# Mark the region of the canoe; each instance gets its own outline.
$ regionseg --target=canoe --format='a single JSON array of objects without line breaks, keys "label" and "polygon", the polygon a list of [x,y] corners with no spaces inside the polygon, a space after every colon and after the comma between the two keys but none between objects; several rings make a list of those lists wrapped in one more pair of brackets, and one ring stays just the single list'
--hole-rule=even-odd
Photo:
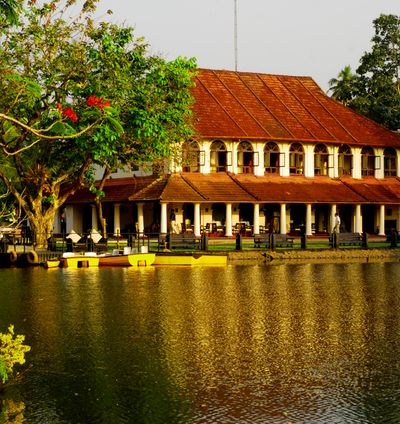
[{"label": "canoe", "polygon": [[76,255],[72,253],[68,252],[63,254],[62,258],[60,258],[60,267],[65,268],[77,268],[98,267],[99,265],[99,258],[96,254],[92,252],[88,252],[83,255]]},{"label": "canoe", "polygon": [[111,254],[99,255],[99,266],[148,266],[153,264],[155,260],[155,254],[151,253],[131,253],[129,254]]},{"label": "canoe", "polygon": [[44,267],[49,269],[50,268],[56,268],[60,266],[60,260],[58,259],[49,259],[44,263]]},{"label": "canoe", "polygon": [[161,253],[156,255],[154,265],[191,265],[189,266],[198,265],[204,266],[211,265],[227,265],[227,255],[217,255],[195,254],[180,254],[182,255],[177,254]]}]

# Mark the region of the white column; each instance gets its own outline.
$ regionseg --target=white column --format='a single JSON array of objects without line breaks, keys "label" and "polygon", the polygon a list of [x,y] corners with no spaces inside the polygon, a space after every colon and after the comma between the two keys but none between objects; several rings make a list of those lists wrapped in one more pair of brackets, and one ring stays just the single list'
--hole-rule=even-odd
[{"label": "white column", "polygon": [[281,204],[280,207],[280,233],[283,234],[287,234],[287,229],[286,210],[286,204]]},{"label": "white column", "polygon": [[303,145],[304,151],[304,175],[307,177],[314,177],[314,146],[312,145],[305,145],[304,147]]},{"label": "white column", "polygon": [[144,222],[143,203],[137,203],[138,222],[138,232],[143,235],[144,231]]},{"label": "white column", "polygon": [[225,235],[228,236],[232,236],[232,205],[231,203],[227,203],[226,206],[226,210],[225,229]]},{"label": "white column", "polygon": [[337,146],[331,146],[333,147],[328,147],[328,151],[329,155],[328,162],[329,167],[328,168],[328,174],[330,178],[334,178],[338,177],[338,150],[339,150]]},{"label": "white column", "polygon": [[380,165],[378,169],[375,169],[375,178],[379,179],[383,179],[384,177],[384,149],[382,148],[376,148],[375,151],[375,157],[376,155],[375,162],[375,166],[379,164]]},{"label": "white column", "polygon": [[361,211],[361,205],[357,204],[356,206],[355,204],[355,231],[356,233],[360,233],[362,232],[362,228]]},{"label": "white column", "polygon": [[282,155],[280,160],[284,162],[284,166],[281,166],[279,171],[281,176],[288,176],[290,175],[289,158],[290,157],[289,148],[290,147],[288,143],[283,143],[285,144],[279,144],[280,151]]},{"label": "white column", "polygon": [[209,174],[210,172],[210,149],[211,145],[210,142],[202,142],[200,146],[199,146],[201,151],[202,150],[205,157],[205,161],[203,165],[201,167],[200,172],[204,174]]},{"label": "white column", "polygon": [[379,235],[385,235],[385,205],[380,205],[379,214]]},{"label": "white column", "polygon": [[331,233],[333,232],[335,223],[335,216],[337,209],[336,203],[331,205],[330,218],[330,225],[329,229]]},{"label": "white column", "polygon": [[69,205],[65,207],[64,211],[66,223],[66,233],[68,234],[73,230],[80,232],[82,231],[82,217],[80,220],[80,224],[79,226],[75,225],[76,214],[74,213],[75,211],[73,205]]},{"label": "white column", "polygon": [[[238,173],[238,169],[237,154],[237,143],[232,143],[232,149],[231,147],[232,155],[232,166],[227,168],[229,172],[232,172],[235,174]],[[230,169],[231,167],[232,171],[230,171]]]},{"label": "white column", "polygon": [[360,179],[362,177],[361,174],[361,148],[359,147],[354,147],[353,149],[352,147],[353,159],[353,164],[352,177]]},{"label": "white column", "polygon": [[91,215],[92,229],[98,229],[98,217],[96,205],[92,204],[91,207]]},{"label": "white column", "polygon": [[260,226],[259,205],[257,202],[255,205],[254,203],[254,207],[253,226],[253,234],[259,234],[260,232]]},{"label": "white column", "polygon": [[306,204],[306,228],[305,228],[307,237],[312,235],[312,205],[310,204]]},{"label": "white column", "polygon": [[161,234],[166,234],[167,232],[167,204],[165,203],[161,203],[161,209],[160,230]]},{"label": "white column", "polygon": [[264,174],[264,144],[262,143],[255,143],[255,154],[258,153],[258,164],[254,169],[254,174],[259,176],[263,176]]},{"label": "white column", "polygon": [[199,203],[195,203],[194,206],[194,234],[195,236],[199,236],[201,235],[200,224],[200,205]]},{"label": "white column", "polygon": [[115,204],[114,205],[114,235],[119,235],[120,233],[120,205],[121,204],[117,203]]}]

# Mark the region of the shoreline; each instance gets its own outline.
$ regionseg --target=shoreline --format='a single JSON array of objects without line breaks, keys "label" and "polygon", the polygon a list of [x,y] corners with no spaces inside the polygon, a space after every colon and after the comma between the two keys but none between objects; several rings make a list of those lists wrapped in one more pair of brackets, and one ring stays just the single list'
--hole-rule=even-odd
[{"label": "shoreline", "polygon": [[307,250],[264,251],[250,252],[243,251],[227,252],[228,259],[228,263],[240,263],[247,264],[251,262],[258,264],[264,263],[269,264],[300,263],[338,263],[381,262],[396,262],[400,261],[400,248],[393,249],[351,249]]}]

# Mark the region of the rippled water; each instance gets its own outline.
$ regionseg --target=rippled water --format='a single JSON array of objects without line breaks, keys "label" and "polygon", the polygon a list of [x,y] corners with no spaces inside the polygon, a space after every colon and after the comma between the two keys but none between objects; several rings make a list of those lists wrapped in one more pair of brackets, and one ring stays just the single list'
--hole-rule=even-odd
[{"label": "rippled water", "polygon": [[16,332],[26,334],[28,344],[32,346],[24,371],[15,384],[7,386],[0,398],[10,413],[18,411],[27,423],[326,423],[400,423],[400,263],[377,264],[269,265],[192,268],[157,267],[114,269],[0,269],[0,331],[5,331],[9,323],[14,323]]}]

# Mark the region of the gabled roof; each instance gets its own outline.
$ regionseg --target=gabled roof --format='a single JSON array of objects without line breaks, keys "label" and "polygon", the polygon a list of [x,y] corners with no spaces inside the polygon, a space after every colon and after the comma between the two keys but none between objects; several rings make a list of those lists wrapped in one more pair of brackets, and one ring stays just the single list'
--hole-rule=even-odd
[{"label": "gabled roof", "polygon": [[200,138],[213,139],[296,141],[359,145],[387,146],[400,147],[400,135],[390,131],[328,97],[310,77],[287,76],[219,70],[199,69],[195,78],[195,87],[191,88],[196,101],[193,108],[197,121],[196,128]]},{"label": "gabled roof", "polygon": [[383,180],[379,180],[373,177],[365,177],[362,179],[355,179],[348,177],[341,178],[341,182],[362,197],[368,202],[372,203],[387,204],[400,204],[400,181],[397,177],[387,178]]},{"label": "gabled roof", "polygon": [[171,174],[159,178],[150,185],[142,190],[130,196],[129,200],[136,201],[142,200],[143,201],[171,201],[171,199],[176,199],[175,202],[200,202],[204,201],[204,197],[182,179],[181,174]]},{"label": "gabled roof", "polygon": [[226,173],[203,174],[199,173],[185,173],[181,175],[185,181],[197,190],[204,198],[208,202],[226,202],[237,203],[254,202],[255,200],[253,196],[247,192],[245,188],[237,184],[230,174]]},{"label": "gabled roof", "polygon": [[[315,204],[319,203],[332,204],[400,204],[400,179],[394,177],[380,180],[371,177],[360,179],[354,179],[349,177],[338,179],[332,179],[328,177],[319,177],[309,178],[302,176],[281,177],[276,175],[268,176],[257,176],[250,174],[241,174],[235,175],[228,173],[203,174],[199,173],[178,173],[169,175],[161,176],[112,179],[107,180],[104,188],[105,196],[102,202],[144,202],[148,201],[172,203],[304,203]],[[69,199],[67,203],[85,203],[94,201],[94,195],[87,190],[81,190]]]},{"label": "gabled roof", "polygon": [[277,176],[257,176],[249,174],[238,174],[233,177],[240,185],[244,187],[261,203],[274,203],[278,202],[283,203],[331,203],[335,204],[344,203],[365,203],[366,199],[358,193],[345,185],[339,180],[326,177],[321,177],[309,178],[302,176],[283,177]]},{"label": "gabled roof", "polygon": [[[130,196],[148,186],[152,184],[158,177],[153,175],[151,176],[107,179],[104,188],[105,195],[104,200],[110,202],[128,201]],[[67,199],[69,204],[75,203],[92,202],[95,200],[94,194],[90,192],[88,188],[83,188]]]}]

